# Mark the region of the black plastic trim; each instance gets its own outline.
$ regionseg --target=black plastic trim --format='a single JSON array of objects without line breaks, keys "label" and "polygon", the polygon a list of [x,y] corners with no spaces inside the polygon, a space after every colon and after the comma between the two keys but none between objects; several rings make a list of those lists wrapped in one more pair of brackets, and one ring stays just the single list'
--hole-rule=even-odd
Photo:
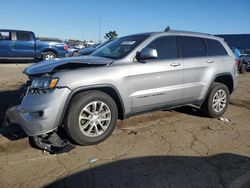
[{"label": "black plastic trim", "polygon": [[[222,76],[231,76],[233,79],[233,75],[232,77],[231,73],[227,72],[223,73],[220,73],[215,75],[212,80],[209,87],[203,100],[207,100],[206,99],[211,89],[213,84],[217,77]],[[234,82],[233,82],[233,84],[236,84]],[[233,86],[234,89],[234,85],[233,85]]]},{"label": "black plastic trim", "polygon": [[165,104],[161,106],[157,107],[152,107],[146,110],[138,111],[131,112],[125,115],[125,119],[129,118],[130,117],[138,115],[152,112],[162,110],[168,110],[184,106],[189,105],[200,103],[200,101],[196,100],[185,100],[187,101],[182,101],[178,103],[179,102],[169,104]]}]

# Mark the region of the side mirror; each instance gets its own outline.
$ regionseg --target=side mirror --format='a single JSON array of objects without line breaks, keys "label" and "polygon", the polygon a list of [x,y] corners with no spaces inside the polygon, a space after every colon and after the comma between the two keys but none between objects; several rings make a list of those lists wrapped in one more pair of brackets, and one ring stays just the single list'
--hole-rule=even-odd
[{"label": "side mirror", "polygon": [[143,61],[153,59],[157,59],[158,55],[156,49],[150,48],[145,48],[143,49],[139,52],[138,53],[136,57],[137,60],[139,61]]}]

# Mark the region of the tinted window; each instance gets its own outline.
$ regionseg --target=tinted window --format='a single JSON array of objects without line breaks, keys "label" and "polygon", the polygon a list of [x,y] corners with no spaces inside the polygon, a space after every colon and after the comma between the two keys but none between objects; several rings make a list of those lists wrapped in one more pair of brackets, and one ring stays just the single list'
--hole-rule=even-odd
[{"label": "tinted window", "polygon": [[119,59],[126,56],[127,55],[143,41],[150,36],[148,35],[140,35],[136,36],[130,36],[119,38],[107,44],[102,47],[97,49],[93,54],[92,52],[92,56],[104,57],[114,59]]},{"label": "tinted window", "polygon": [[16,34],[17,40],[24,41],[30,41],[30,37],[29,33],[25,32],[17,32]]},{"label": "tinted window", "polygon": [[152,48],[157,50],[158,58],[159,59],[170,59],[177,58],[177,48],[176,37],[174,36],[167,36],[165,37],[161,37],[157,39],[156,39],[147,46],[147,48]]},{"label": "tinted window", "polygon": [[223,55],[227,55],[227,52],[221,43],[218,41],[210,39],[205,39],[208,47],[208,55],[211,56]]},{"label": "tinted window", "polygon": [[206,47],[203,41],[204,40],[198,37],[195,37],[181,36],[179,39],[182,51],[182,57],[198,57],[207,56]]}]

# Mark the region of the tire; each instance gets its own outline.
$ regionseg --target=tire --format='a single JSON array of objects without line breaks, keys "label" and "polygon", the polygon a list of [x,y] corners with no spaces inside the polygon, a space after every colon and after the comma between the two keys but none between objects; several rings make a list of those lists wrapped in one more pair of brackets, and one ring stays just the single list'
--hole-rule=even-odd
[{"label": "tire", "polygon": [[111,135],[114,129],[118,116],[118,112],[117,107],[114,101],[110,96],[103,92],[95,90],[83,92],[74,96],[70,103],[64,122],[64,127],[66,132],[70,138],[78,144],[83,145],[93,145],[101,142]]},{"label": "tire", "polygon": [[[226,85],[225,85],[221,83],[217,83],[215,82],[212,86],[211,90],[210,90],[208,95],[206,99],[203,103],[201,107],[201,112],[202,110],[203,114],[209,117],[215,118],[221,116],[226,110],[228,106],[229,102],[229,91]],[[216,104],[216,99],[218,102],[218,97],[220,96],[224,96],[220,98],[221,102]],[[214,106],[213,108],[213,103],[215,103]],[[220,106],[222,108],[219,108]],[[222,99],[223,97],[223,101]],[[219,107],[218,106],[219,104]]]},{"label": "tire", "polygon": [[45,52],[42,57],[43,60],[50,60],[56,58],[56,54],[52,52]]},{"label": "tire", "polygon": [[244,63],[240,66],[239,71],[242,75],[243,74],[246,73],[247,69],[247,65]]},{"label": "tire", "polygon": [[72,54],[72,56],[77,56],[78,52],[79,51],[74,51]]}]

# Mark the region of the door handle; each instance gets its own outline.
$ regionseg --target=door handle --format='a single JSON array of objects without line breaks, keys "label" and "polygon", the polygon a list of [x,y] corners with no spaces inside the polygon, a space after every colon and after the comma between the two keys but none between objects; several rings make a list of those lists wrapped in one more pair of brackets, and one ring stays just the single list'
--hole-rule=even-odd
[{"label": "door handle", "polygon": [[207,63],[214,63],[214,60],[208,60]]},{"label": "door handle", "polygon": [[182,65],[179,63],[171,63],[170,66],[174,67]]}]

